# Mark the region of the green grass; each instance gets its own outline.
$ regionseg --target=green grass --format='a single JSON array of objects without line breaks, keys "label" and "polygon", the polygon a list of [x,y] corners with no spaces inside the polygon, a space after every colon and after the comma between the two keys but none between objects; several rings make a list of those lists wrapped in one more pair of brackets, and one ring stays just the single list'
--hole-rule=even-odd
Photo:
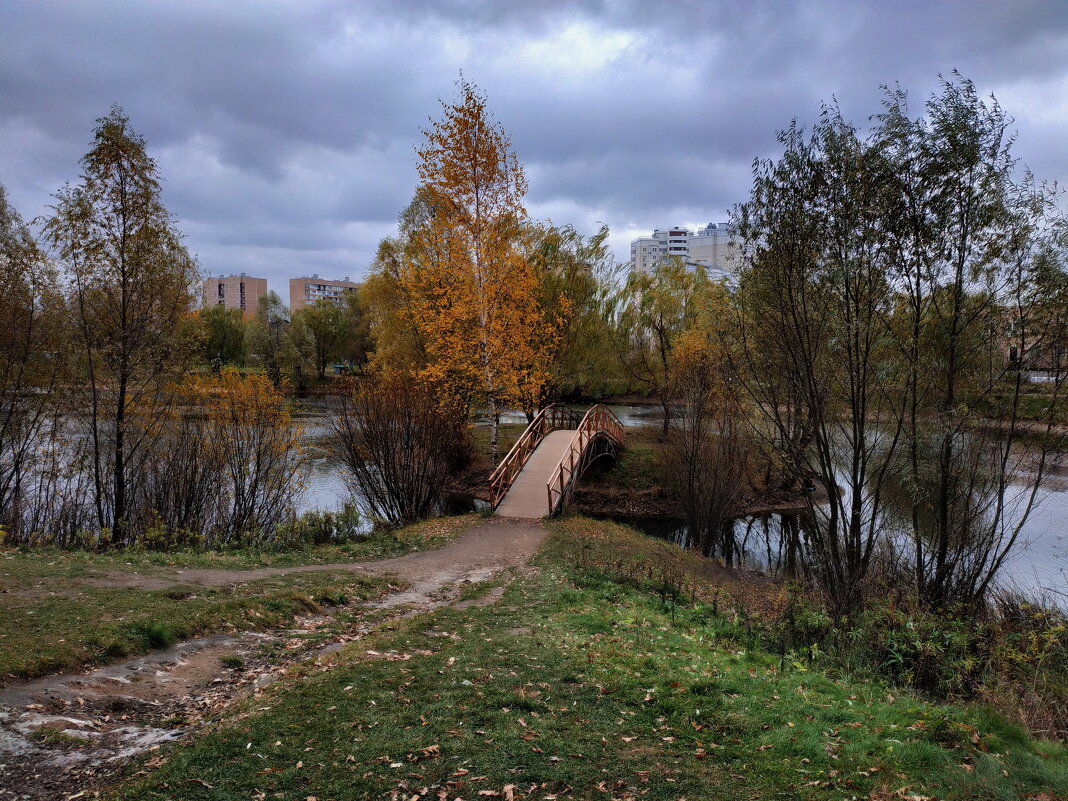
[{"label": "green grass", "polygon": [[[492,469],[489,458],[491,430],[489,425],[470,426],[471,436],[471,442],[476,463],[483,464]],[[506,423],[498,426],[498,446],[501,459],[505,456],[527,427],[525,423],[521,424]]]},{"label": "green grass", "polygon": [[[609,489],[625,492],[658,490],[663,482],[663,472],[659,460],[660,446],[659,439],[660,429],[657,425],[626,428],[626,447],[619,460],[603,470],[590,471],[582,483],[590,488]],[[488,426],[474,426],[471,430],[476,459],[489,465],[488,459],[490,430]],[[525,424],[501,424],[499,434],[499,445],[501,457],[505,455],[525,429]]]},{"label": "green grass", "polygon": [[46,727],[31,732],[28,736],[29,739],[40,744],[47,745],[64,745],[74,747],[82,747],[90,744],[90,740],[63,732],[54,728]]},{"label": "green grass", "polygon": [[0,683],[13,677],[28,678],[100,664],[162,648],[193,637],[229,631],[266,630],[317,609],[376,597],[387,589],[387,579],[330,571],[297,573],[242,583],[233,588],[184,585],[152,590],[107,585],[109,578],[129,574],[174,576],[174,569],[223,568],[236,570],[378,559],[442,545],[456,537],[478,517],[472,515],[428,521],[390,534],[379,534],[364,542],[278,553],[254,551],[156,553],[135,551],[99,554],[73,551],[19,549],[0,552],[0,590],[5,614],[0,617]]},{"label": "green grass", "polygon": [[27,586],[34,580],[92,576],[109,571],[149,571],[154,568],[199,568],[248,569],[377,560],[444,546],[464,532],[478,518],[472,514],[424,521],[395,531],[374,531],[364,539],[340,543],[287,549],[244,547],[221,550],[186,549],[174,550],[130,549],[99,553],[94,551],[47,548],[0,548],[0,593]]},{"label": "green grass", "polygon": [[0,678],[27,678],[115,661],[128,656],[161,649],[190,638],[227,631],[266,630],[282,624],[298,615],[318,611],[329,597],[357,600],[374,598],[384,592],[388,583],[385,578],[358,576],[349,573],[319,572],[288,575],[244,583],[233,588],[181,586],[163,590],[93,587],[72,585],[40,595],[5,598],[5,614],[0,617]]},{"label": "green grass", "polygon": [[697,601],[679,606],[667,600],[656,579],[613,566],[648,552],[639,535],[620,527],[578,519],[561,521],[539,561],[540,571],[513,582],[494,606],[411,617],[336,654],[331,670],[303,667],[216,727],[168,752],[165,766],[118,789],[113,799],[242,799],[477,798],[820,799],[878,798],[1011,799],[1068,788],[1068,752],[1063,746],[1030,740],[1021,730],[980,709],[935,705],[875,683],[830,678],[753,647],[746,621],[736,610]]},{"label": "green grass", "polygon": [[626,493],[658,490],[663,486],[664,478],[660,456],[661,448],[659,427],[644,426],[626,428],[626,446],[618,460],[602,471],[592,471],[584,477],[583,484],[589,488],[607,488]]},{"label": "green grass", "polygon": [[473,582],[463,587],[458,594],[458,601],[473,601],[484,597],[492,590],[500,584],[499,579],[496,578],[478,582]]}]

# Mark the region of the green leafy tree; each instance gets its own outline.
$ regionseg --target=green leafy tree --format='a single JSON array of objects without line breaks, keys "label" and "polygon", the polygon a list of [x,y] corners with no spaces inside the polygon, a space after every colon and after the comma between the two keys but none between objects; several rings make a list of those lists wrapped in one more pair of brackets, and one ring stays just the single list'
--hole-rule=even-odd
[{"label": "green leafy tree", "polygon": [[[934,609],[980,604],[1013,548],[1037,500],[1039,488],[1063,439],[1064,399],[1063,374],[1057,370],[1041,394],[1030,392],[1020,362],[1005,357],[1013,349],[1021,360],[1059,346],[1064,280],[1064,219],[1056,204],[1057,190],[1020,171],[1012,152],[1011,118],[994,98],[981,99],[973,83],[955,73],[913,118],[903,91],[890,92],[872,140],[888,160],[897,201],[884,218],[887,251],[893,255],[895,283],[902,287],[893,332],[903,362],[905,457],[906,530],[911,540],[914,589],[921,602]],[[1026,396],[1036,405],[1026,414],[1021,410]],[[999,419],[996,432],[987,423],[991,412]],[[1018,446],[1024,438],[1034,445],[1025,450]]]},{"label": "green leafy tree", "polygon": [[866,145],[831,106],[808,137],[795,124],[779,135],[785,151],[780,159],[756,162],[751,197],[739,210],[738,229],[748,245],[748,258],[738,294],[742,339],[738,380],[753,402],[762,437],[781,452],[782,463],[795,488],[815,477],[828,492],[818,502],[809,495],[811,563],[831,610],[841,616],[862,602],[870,569],[883,533],[883,503],[901,433],[897,366],[885,321],[893,305],[879,218],[886,210],[887,165],[877,150]]},{"label": "green leafy tree", "polygon": [[276,388],[281,386],[286,357],[284,353],[287,346],[287,333],[290,323],[290,311],[275,292],[271,291],[260,297],[255,315],[246,330],[248,352],[257,365],[262,367]]},{"label": "green leafy tree", "polygon": [[284,328],[278,360],[281,371],[290,376],[294,387],[299,391],[305,390],[317,367],[316,354],[316,339],[303,314],[297,314],[292,317],[289,325]]},{"label": "green leafy tree", "polygon": [[[1055,192],[1024,173],[1018,180],[1007,116],[995,100],[981,100],[971,82],[956,75],[912,118],[903,92],[890,92],[874,128],[863,137],[830,106],[807,138],[796,125],[781,134],[782,158],[755,163],[752,197],[738,209],[738,227],[747,245],[738,297],[743,347],[738,379],[751,396],[765,438],[781,451],[783,468],[798,483],[814,476],[826,489],[826,499],[811,501],[810,562],[834,614],[847,615],[871,592],[870,567],[881,552],[914,574],[912,599],[931,609],[978,608],[1021,533],[1055,449],[1063,438],[1064,407],[1063,374],[1058,370],[1041,392],[1030,391],[1020,365],[1059,348],[1064,293],[1063,221],[1055,205]],[[1015,365],[1005,352],[1011,345],[1020,356]]]},{"label": "green leafy tree", "polygon": [[182,323],[191,312],[197,267],[183,245],[178,230],[162,202],[158,167],[118,105],[97,122],[91,149],[82,160],[83,173],[78,185],[62,189],[44,231],[69,275],[78,367],[88,392],[85,415],[98,524],[121,545],[137,536],[131,528],[140,493],[144,462],[150,458],[159,423],[174,398],[170,388],[194,355],[195,347]]},{"label": "green leafy tree", "polygon": [[[314,366],[320,379],[324,378],[328,365],[342,357],[347,334],[346,325],[346,309],[331,300],[324,299],[304,307],[293,313],[293,323],[305,326],[310,335],[312,343]],[[347,295],[356,295],[354,291]]]},{"label": "green leafy tree", "polygon": [[366,296],[366,287],[362,284],[357,290],[346,294],[342,314],[343,335],[340,349],[341,357],[362,373],[365,372],[373,352],[373,343],[371,331],[371,315]]},{"label": "green leafy tree", "polygon": [[202,357],[205,362],[219,366],[228,365],[243,366],[247,356],[245,337],[245,323],[241,309],[227,309],[221,306],[209,306],[201,311],[199,316],[200,332],[202,339]]}]

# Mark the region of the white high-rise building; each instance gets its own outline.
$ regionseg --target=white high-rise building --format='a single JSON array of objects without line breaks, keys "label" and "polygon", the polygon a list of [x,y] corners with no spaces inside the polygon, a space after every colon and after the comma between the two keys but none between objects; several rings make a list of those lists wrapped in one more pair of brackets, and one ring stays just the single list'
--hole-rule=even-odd
[{"label": "white high-rise building", "polygon": [[651,236],[638,238],[632,241],[630,267],[632,271],[649,272],[662,260],[669,257],[678,257],[690,265],[703,265],[713,278],[729,278],[736,274],[739,258],[737,239],[731,226],[727,223],[710,223],[695,233],[682,226],[654,230]]}]

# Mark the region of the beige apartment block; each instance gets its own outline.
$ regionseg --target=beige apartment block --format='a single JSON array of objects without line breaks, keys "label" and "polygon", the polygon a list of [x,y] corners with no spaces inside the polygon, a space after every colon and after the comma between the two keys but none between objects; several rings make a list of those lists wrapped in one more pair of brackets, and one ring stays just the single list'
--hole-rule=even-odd
[{"label": "beige apartment block", "polygon": [[240,309],[246,319],[252,317],[256,312],[259,298],[268,292],[266,279],[248,276],[243,274],[213,277],[203,280],[203,308],[207,309],[211,306],[222,306],[228,309]]},{"label": "beige apartment block", "polygon": [[290,309],[294,311],[321,300],[329,300],[338,304],[343,302],[345,294],[358,288],[359,284],[351,281],[347,276],[342,280],[332,280],[321,278],[316,274],[309,277],[302,277],[290,279]]},{"label": "beige apartment block", "polygon": [[690,266],[703,265],[714,280],[725,278],[730,282],[736,278],[740,264],[740,241],[731,225],[727,223],[710,223],[694,232],[683,226],[653,230],[652,236],[635,238],[631,243],[630,266],[632,272],[649,273],[662,261],[668,258],[678,258]]}]

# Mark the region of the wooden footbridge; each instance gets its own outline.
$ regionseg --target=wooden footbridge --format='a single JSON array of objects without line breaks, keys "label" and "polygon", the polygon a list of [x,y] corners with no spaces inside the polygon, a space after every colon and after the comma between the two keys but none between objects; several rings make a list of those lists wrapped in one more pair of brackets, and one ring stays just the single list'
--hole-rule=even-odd
[{"label": "wooden footbridge", "polygon": [[580,477],[595,460],[602,457],[616,457],[624,444],[624,427],[612,411],[605,405],[593,406],[583,417],[566,405],[554,404],[541,410],[490,477],[495,513],[501,516],[534,519],[556,515],[564,510]]}]

